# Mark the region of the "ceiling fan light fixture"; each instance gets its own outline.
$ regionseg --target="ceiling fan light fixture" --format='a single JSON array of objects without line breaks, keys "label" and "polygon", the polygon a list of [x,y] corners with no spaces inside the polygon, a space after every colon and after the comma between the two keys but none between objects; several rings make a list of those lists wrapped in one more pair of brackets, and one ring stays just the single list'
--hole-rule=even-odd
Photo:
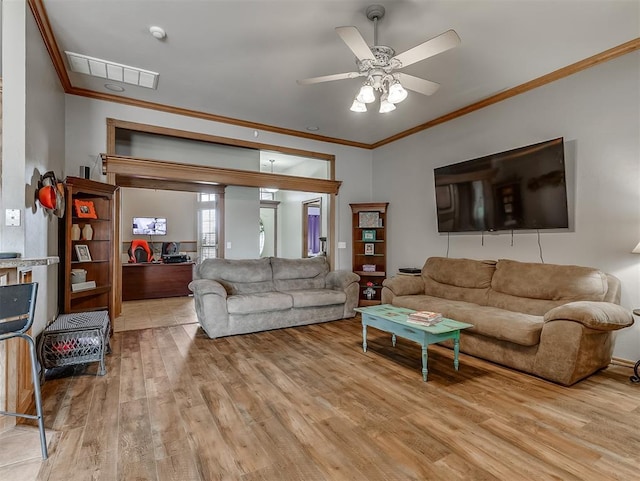
[{"label": "ceiling fan light fixture", "polygon": [[[298,84],[307,85],[359,77],[366,78],[357,95],[350,109],[355,112],[366,112],[366,104],[376,101],[376,90],[380,95],[379,113],[386,113],[395,110],[395,105],[405,100],[408,95],[407,89],[425,95],[432,95],[440,85],[431,81],[396,71],[444,52],[460,44],[460,38],[454,30],[449,30],[399,54],[391,47],[378,44],[378,23],[385,15],[385,8],[380,5],[371,5],[366,10],[366,17],[373,22],[374,38],[372,47],[367,43],[356,26],[346,26],[336,27],[335,31],[355,56],[358,71],[348,72],[298,80]],[[402,85],[401,80],[407,87]]]},{"label": "ceiling fan light fixture", "polygon": [[366,104],[360,101],[356,98],[353,102],[351,107],[350,108],[351,111],[361,113],[361,112],[365,112],[367,111]]},{"label": "ceiling fan light fixture", "polygon": [[396,104],[401,102],[407,98],[408,92],[404,88],[399,81],[396,80],[389,88],[388,99],[392,104]]},{"label": "ceiling fan light fixture", "polygon": [[366,82],[361,88],[357,96],[356,95],[356,100],[364,104],[371,103],[375,101],[375,95],[373,87]]},{"label": "ceiling fan light fixture", "polygon": [[381,96],[380,103],[379,113],[387,113],[392,111],[396,109],[396,106],[388,100],[388,96],[386,93]]}]

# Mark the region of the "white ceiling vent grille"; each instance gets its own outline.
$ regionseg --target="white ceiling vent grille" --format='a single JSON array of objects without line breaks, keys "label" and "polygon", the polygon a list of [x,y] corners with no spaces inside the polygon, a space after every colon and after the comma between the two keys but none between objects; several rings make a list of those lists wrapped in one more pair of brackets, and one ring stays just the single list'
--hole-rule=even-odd
[{"label": "white ceiling vent grille", "polygon": [[76,53],[65,51],[71,71],[80,73],[97,77],[153,89],[157,88],[159,74],[154,72],[99,59]]}]

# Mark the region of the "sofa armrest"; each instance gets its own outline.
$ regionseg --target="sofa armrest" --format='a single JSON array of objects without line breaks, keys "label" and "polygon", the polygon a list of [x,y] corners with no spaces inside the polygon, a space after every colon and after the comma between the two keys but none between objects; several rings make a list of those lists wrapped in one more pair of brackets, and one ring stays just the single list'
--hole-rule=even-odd
[{"label": "sofa armrest", "polygon": [[190,281],[188,288],[196,295],[215,294],[220,296],[226,299],[227,293],[224,287],[218,282],[214,280],[208,279],[198,279]]},{"label": "sofa armrest", "polygon": [[188,287],[194,294],[194,304],[198,322],[207,335],[211,338],[215,338],[229,334],[229,316],[227,308],[227,292],[223,286],[217,281],[209,279],[195,279],[189,283]]},{"label": "sofa armrest", "polygon": [[344,291],[346,296],[343,313],[343,318],[349,318],[353,317],[357,314],[354,310],[358,305],[358,301],[360,286],[359,287],[360,276],[350,271],[344,270],[337,270],[328,273],[325,280],[325,285],[327,289]]},{"label": "sofa armrest", "polygon": [[544,316],[544,323],[552,321],[565,320],[577,322],[595,330],[604,331],[611,331],[621,329],[632,325],[634,321],[633,316],[631,311],[617,304],[607,302],[589,301],[576,301],[559,306],[548,311]]},{"label": "sofa armrest", "polygon": [[339,290],[345,290],[350,284],[359,282],[360,278],[358,275],[353,272],[345,270],[339,270],[335,271],[332,271],[327,274],[326,281],[326,287],[330,289]]},{"label": "sofa armrest", "polygon": [[424,294],[425,285],[421,276],[411,276],[399,275],[394,277],[385,279],[383,282],[383,286],[389,289],[395,296],[412,295]]},{"label": "sofa armrest", "polygon": [[384,280],[382,284],[381,301],[384,304],[392,304],[393,300],[396,296],[415,295],[424,294],[425,288],[424,282],[421,276],[410,276],[398,275]]}]

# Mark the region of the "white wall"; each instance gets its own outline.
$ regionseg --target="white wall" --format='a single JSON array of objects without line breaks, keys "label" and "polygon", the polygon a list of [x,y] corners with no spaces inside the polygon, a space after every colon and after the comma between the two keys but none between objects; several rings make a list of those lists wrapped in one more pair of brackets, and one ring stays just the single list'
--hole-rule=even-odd
[{"label": "white wall", "polygon": [[[162,242],[183,242],[180,248],[181,252],[185,252],[195,259],[195,253],[186,251],[184,247],[185,242],[195,243],[197,239],[197,194],[190,192],[166,191],[159,191],[151,189],[121,188],[121,225],[120,230],[123,243],[128,243],[135,238],[142,238],[152,243],[154,250],[154,258],[159,259]],[[163,217],[167,219],[167,234],[163,236],[145,236],[133,235],[132,222],[133,217]],[[129,246],[123,246],[122,262],[128,262],[127,251]]]},{"label": "white wall", "polygon": [[191,140],[137,132],[131,132],[126,139],[120,136],[116,140],[116,154],[158,160],[219,167],[258,171],[260,170],[260,153],[256,150],[203,142],[199,142]]},{"label": "white wall", "polygon": [[[225,189],[225,246],[221,246],[225,249],[225,258],[232,259],[254,259],[259,258],[259,224],[260,212],[259,189],[246,187],[230,186]],[[237,222],[240,218],[243,222]]]},{"label": "white wall", "polygon": [[[22,194],[26,196],[25,229],[25,256],[29,257],[58,256],[58,218],[47,213],[33,200],[40,175],[52,171],[61,176],[64,165],[64,94],[42,40],[31,11],[28,9],[27,22],[26,103],[25,158],[25,177],[27,185]],[[56,318],[58,311],[58,265],[33,269],[33,280],[39,282],[39,312],[34,323],[34,333],[38,333],[46,327],[47,322]]]},{"label": "white wall", "polygon": [[[337,245],[332,247],[332,252],[336,253],[336,268],[351,269],[351,247],[350,202],[365,202],[371,200],[371,151],[267,132],[258,131],[256,138],[252,129],[171,114],[124,105],[67,95],[66,100],[66,159],[65,170],[76,176],[80,165],[88,165],[92,167],[92,179],[101,180],[97,159],[99,154],[106,151],[106,118],[112,118],[216,135],[243,140],[331,154],[336,155],[336,179],[342,181],[340,193],[337,197],[337,216],[336,240],[348,242],[348,249],[337,250]],[[259,210],[255,208],[256,227]]]},{"label": "white wall", "polygon": [[[550,263],[573,264],[597,267],[620,278],[622,282],[622,305],[631,308],[640,307],[640,256],[629,254],[640,239],[640,52],[635,52],[380,148],[373,155],[373,190],[376,201],[389,201],[388,224],[390,273],[402,266],[421,266],[428,256],[445,256],[447,252],[447,234],[437,234],[433,179],[433,168],[562,136],[565,140],[570,219],[570,231],[540,232],[544,261]],[[480,234],[450,235],[449,256],[482,259],[509,258],[524,261],[540,262],[536,233],[515,233],[512,247],[510,233],[484,235],[484,246]],[[640,323],[619,333],[614,356],[635,361],[640,356]]]},{"label": "white wall", "polygon": [[[22,221],[20,227],[0,227],[0,246],[2,250],[19,252],[26,257],[42,257],[58,255],[58,219],[46,213],[33,199],[40,175],[50,170],[61,176],[64,163],[64,95],[31,13],[24,0],[2,3],[3,71],[3,154],[2,159],[1,210],[8,208],[20,209]],[[33,334],[38,334],[57,313],[58,287],[57,266],[32,268],[33,280],[39,283],[39,288]]]}]

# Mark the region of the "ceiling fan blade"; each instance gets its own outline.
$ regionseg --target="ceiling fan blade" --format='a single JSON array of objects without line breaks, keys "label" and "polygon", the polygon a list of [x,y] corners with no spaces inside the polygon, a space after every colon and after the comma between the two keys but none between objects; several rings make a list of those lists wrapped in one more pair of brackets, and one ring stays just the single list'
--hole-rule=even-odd
[{"label": "ceiling fan blade", "polygon": [[461,40],[454,30],[448,30],[448,31],[404,52],[397,55],[394,58],[400,61],[403,67],[407,66],[438,54],[455,47],[460,44]]},{"label": "ceiling fan blade", "polygon": [[396,76],[404,88],[426,95],[432,95],[440,86],[438,83],[430,81],[410,75],[403,73],[397,73],[393,75]]},{"label": "ceiling fan blade", "polygon": [[330,81],[346,79],[354,78],[364,75],[358,72],[347,72],[349,73],[344,73],[328,75],[324,76],[305,79],[301,80],[297,80],[298,85],[308,85]]},{"label": "ceiling fan blade", "polygon": [[360,61],[367,59],[373,60],[374,56],[371,50],[357,28],[353,26],[335,27],[335,29],[338,34]]}]

